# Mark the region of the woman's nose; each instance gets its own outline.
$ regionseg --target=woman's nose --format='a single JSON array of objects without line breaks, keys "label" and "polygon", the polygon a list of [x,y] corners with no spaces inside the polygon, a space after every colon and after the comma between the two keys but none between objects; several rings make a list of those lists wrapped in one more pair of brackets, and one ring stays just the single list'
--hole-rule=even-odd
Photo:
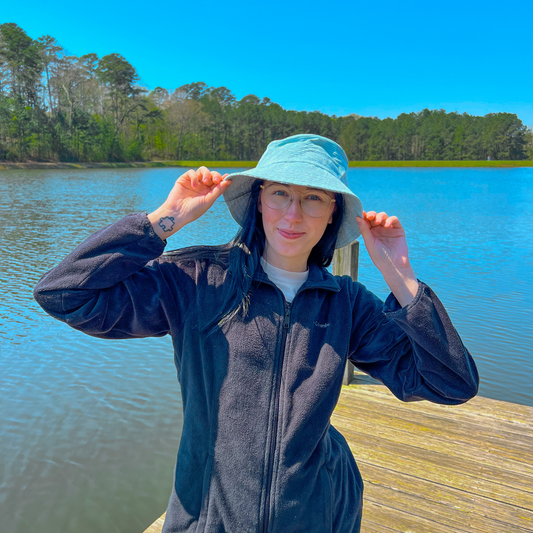
[{"label": "woman's nose", "polygon": [[288,220],[301,220],[303,216],[303,212],[301,204],[300,195],[292,195],[291,201],[289,205],[286,209],[285,216]]}]

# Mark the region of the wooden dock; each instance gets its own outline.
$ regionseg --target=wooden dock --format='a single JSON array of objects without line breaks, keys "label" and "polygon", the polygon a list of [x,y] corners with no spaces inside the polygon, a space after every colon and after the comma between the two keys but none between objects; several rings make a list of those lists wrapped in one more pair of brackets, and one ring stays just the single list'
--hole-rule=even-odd
[{"label": "wooden dock", "polygon": [[[347,439],[365,482],[362,533],[463,533],[520,533],[533,532],[533,407],[526,406],[477,397],[462,406],[443,406],[425,402],[403,403],[394,398],[386,388],[357,372],[355,380],[343,389],[331,422]],[[160,533],[164,515],[148,528],[144,533]]]}]

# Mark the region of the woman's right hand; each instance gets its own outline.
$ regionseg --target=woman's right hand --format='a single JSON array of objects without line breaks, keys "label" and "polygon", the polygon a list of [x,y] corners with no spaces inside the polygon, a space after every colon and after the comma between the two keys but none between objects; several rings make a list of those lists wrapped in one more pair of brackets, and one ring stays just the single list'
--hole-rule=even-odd
[{"label": "woman's right hand", "polygon": [[186,225],[202,216],[214,203],[219,196],[231,185],[231,181],[223,181],[227,174],[222,176],[216,171],[212,172],[204,166],[195,171],[191,169],[179,177],[164,204],[154,212],[148,215],[156,233],[164,240]]}]

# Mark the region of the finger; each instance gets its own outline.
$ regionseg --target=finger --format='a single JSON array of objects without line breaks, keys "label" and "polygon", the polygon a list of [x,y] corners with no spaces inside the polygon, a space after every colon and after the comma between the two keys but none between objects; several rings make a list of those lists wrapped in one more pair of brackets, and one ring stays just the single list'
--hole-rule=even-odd
[{"label": "finger", "polygon": [[223,181],[211,189],[206,195],[206,199],[211,202],[211,206],[219,196],[221,196],[228,187],[232,185],[232,181],[227,180],[229,181]]},{"label": "finger", "polygon": [[196,188],[198,184],[199,179],[197,174],[194,170],[190,169],[185,175],[190,179],[191,184],[193,188]]},{"label": "finger", "polygon": [[387,213],[383,212],[381,212],[376,216],[375,220],[375,224],[373,225],[384,225],[384,224],[388,217]]},{"label": "finger", "polygon": [[[233,182],[232,180],[224,180],[220,183],[221,189],[222,187],[223,192],[230,186],[234,183]],[[228,175],[230,174],[226,174],[223,178]]]},{"label": "finger", "polygon": [[382,215],[382,213],[379,214],[374,211],[370,211],[366,214],[365,218],[369,223],[371,228],[379,226],[381,223],[381,219],[380,215]]},{"label": "finger", "polygon": [[210,186],[212,185],[212,176],[210,171],[204,166],[203,166],[198,169],[197,173],[201,176],[201,180],[205,185]]},{"label": "finger", "polygon": [[384,226],[386,228],[390,227],[397,228],[401,228],[402,226],[397,216],[391,216],[386,219]]},{"label": "finger", "polygon": [[226,177],[229,176],[229,173],[226,173],[223,175],[216,171],[212,171],[213,178],[213,182],[215,182],[215,179],[217,184],[225,180]]},{"label": "finger", "polygon": [[209,171],[205,166],[200,166],[196,171],[199,177],[200,175],[202,179]]},{"label": "finger", "polygon": [[359,229],[364,239],[366,239],[367,234],[370,230],[371,223],[363,218],[361,217],[356,217],[356,221],[359,227]]},{"label": "finger", "polygon": [[222,177],[219,172],[215,171],[212,171],[211,174],[213,183],[217,185],[222,181]]},{"label": "finger", "polygon": [[366,213],[364,213],[364,218],[369,221],[370,221],[374,220],[377,214],[375,211],[370,211]]}]

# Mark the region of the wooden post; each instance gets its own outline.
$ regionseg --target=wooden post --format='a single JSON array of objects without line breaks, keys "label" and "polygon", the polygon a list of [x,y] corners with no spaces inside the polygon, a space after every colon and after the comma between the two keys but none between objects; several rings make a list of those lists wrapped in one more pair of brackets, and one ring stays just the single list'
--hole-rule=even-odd
[{"label": "wooden post", "polygon": [[[335,251],[332,266],[333,275],[348,275],[356,282],[358,278],[359,241],[355,241],[350,245]],[[343,385],[349,385],[353,379],[355,367],[351,362],[347,361],[344,373],[343,381]]]}]

